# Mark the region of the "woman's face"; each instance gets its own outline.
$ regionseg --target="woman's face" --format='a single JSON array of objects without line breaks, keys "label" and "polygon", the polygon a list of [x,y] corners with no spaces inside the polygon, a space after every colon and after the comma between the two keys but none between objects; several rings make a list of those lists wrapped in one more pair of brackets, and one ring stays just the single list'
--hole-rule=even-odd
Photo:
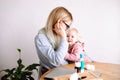
[{"label": "woman's face", "polygon": [[63,28],[61,29],[65,31],[69,28],[70,28],[71,21],[65,22],[62,20],[61,20],[57,21],[58,22],[54,25],[54,29],[53,29],[57,34],[60,29],[61,28]]}]

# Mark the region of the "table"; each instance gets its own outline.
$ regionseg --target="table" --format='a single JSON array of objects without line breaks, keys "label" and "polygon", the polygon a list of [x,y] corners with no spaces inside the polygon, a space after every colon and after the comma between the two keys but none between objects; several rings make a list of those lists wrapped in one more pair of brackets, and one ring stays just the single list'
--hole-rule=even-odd
[{"label": "table", "polygon": [[[120,80],[120,64],[115,64],[107,63],[97,62],[93,62],[91,63],[85,63],[85,65],[88,64],[94,65],[95,67],[95,71],[101,72],[103,74],[99,77],[95,77],[93,74],[89,73],[88,69],[87,71],[86,69],[84,73],[79,73],[80,76],[88,76],[84,79],[81,80]],[[54,79],[56,80],[69,80],[71,74],[67,74],[69,75],[59,76]],[[75,65],[76,64],[66,64],[68,65],[61,66],[59,67],[65,68],[74,69]],[[40,80],[45,80],[44,77],[56,68],[52,68],[54,69],[51,69],[45,73],[41,76]]]}]

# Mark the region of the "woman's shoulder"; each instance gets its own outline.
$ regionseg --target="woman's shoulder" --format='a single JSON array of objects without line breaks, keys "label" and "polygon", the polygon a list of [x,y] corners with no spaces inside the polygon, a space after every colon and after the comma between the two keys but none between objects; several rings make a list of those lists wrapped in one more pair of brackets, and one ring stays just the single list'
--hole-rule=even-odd
[{"label": "woman's shoulder", "polygon": [[38,33],[36,36],[39,37],[46,37],[45,33],[45,29],[43,27]]},{"label": "woman's shoulder", "polygon": [[36,37],[41,38],[46,38],[46,35],[43,33],[38,33],[36,36]]},{"label": "woman's shoulder", "polygon": [[35,37],[35,39],[46,39],[48,37],[43,33],[38,33]]},{"label": "woman's shoulder", "polygon": [[46,45],[50,44],[48,39],[46,35],[43,33],[38,33],[35,38],[35,42],[38,43],[40,43],[42,45]]}]

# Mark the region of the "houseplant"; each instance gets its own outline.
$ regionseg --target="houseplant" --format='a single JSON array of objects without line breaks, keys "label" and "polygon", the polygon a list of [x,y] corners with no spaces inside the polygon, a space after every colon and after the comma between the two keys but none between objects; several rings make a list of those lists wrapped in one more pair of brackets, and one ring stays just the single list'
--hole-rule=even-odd
[{"label": "houseplant", "polygon": [[2,70],[1,72],[5,72],[6,74],[1,77],[1,80],[34,80],[33,76],[32,78],[33,70],[34,70],[38,71],[38,66],[40,66],[40,64],[32,63],[34,64],[28,65],[26,68],[25,65],[22,64],[21,53],[21,49],[17,49],[17,50],[19,54],[19,59],[17,61],[18,66],[15,68]]}]

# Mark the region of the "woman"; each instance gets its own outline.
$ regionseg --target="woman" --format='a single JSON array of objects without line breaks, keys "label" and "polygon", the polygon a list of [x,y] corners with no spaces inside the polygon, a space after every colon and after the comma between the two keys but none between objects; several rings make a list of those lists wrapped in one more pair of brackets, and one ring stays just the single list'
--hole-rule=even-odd
[{"label": "woman", "polygon": [[42,66],[41,70],[42,74],[46,72],[48,70],[52,68],[67,64],[68,64],[66,60],[64,60],[64,58],[67,53],[68,49],[68,45],[66,37],[66,31],[69,27],[71,24],[73,20],[72,15],[66,8],[62,7],[56,7],[56,8],[52,10],[49,16],[46,24],[44,28],[42,28],[36,36],[35,39],[35,43],[37,51],[38,56],[40,60],[40,63]]}]

